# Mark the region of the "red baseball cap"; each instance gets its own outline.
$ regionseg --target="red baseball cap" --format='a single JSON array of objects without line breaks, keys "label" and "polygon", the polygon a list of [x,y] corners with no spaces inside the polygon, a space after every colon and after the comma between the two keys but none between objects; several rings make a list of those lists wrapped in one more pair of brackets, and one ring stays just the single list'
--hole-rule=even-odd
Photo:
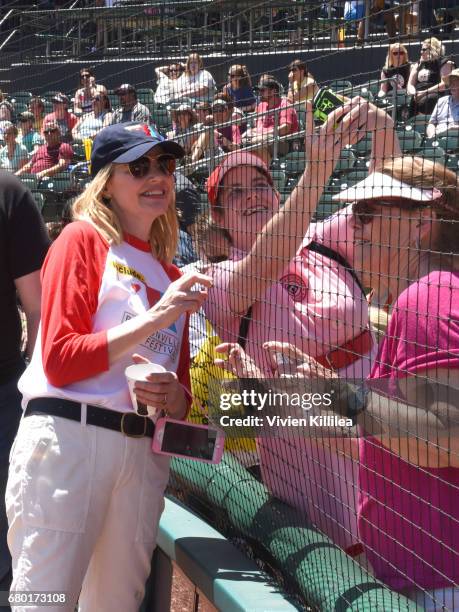
[{"label": "red baseball cap", "polygon": [[208,200],[211,205],[215,205],[218,198],[218,191],[221,183],[225,175],[233,168],[243,166],[250,166],[259,168],[267,177],[271,185],[273,185],[272,178],[265,163],[257,156],[245,151],[236,151],[227,155],[220,165],[216,167],[207,180],[206,187],[207,185]]}]

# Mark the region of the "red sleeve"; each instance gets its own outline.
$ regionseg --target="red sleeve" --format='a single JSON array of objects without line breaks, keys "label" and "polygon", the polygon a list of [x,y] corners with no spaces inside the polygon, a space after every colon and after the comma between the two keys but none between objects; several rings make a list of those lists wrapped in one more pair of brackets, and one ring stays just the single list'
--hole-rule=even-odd
[{"label": "red sleeve", "polygon": [[[189,316],[187,313],[183,333],[179,361],[176,373],[180,382],[184,389],[186,394],[187,410],[186,415],[182,418],[186,419],[191,408],[192,396],[191,391],[190,368],[189,330]],[[162,262],[162,266],[171,280],[174,281],[181,277],[182,275],[181,271],[174,264],[166,264]]]},{"label": "red sleeve", "polygon": [[106,331],[92,332],[92,320],[98,306],[98,295],[109,245],[90,224],[85,222],[75,222],[68,225],[52,246],[45,261],[42,272],[42,304],[41,333],[43,366],[47,379],[53,386],[60,387],[95,376],[109,369],[109,361],[107,337]]},{"label": "red sleeve", "polygon": [[59,159],[70,160],[73,158],[73,153],[74,155],[73,148],[67,143],[63,143],[60,145],[59,152]]},{"label": "red sleeve", "polygon": [[289,106],[284,106],[280,113],[279,121],[279,125],[288,124],[290,127],[290,132],[294,132],[298,130],[298,120],[296,111],[293,107]]}]

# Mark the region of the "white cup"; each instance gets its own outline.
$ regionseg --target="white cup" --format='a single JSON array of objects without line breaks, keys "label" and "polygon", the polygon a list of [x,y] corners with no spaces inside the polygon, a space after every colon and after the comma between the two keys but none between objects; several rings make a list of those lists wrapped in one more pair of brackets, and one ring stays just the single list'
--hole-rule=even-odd
[{"label": "white cup", "polygon": [[132,404],[135,412],[141,416],[155,416],[157,412],[157,409],[137,401],[137,398],[134,389],[135,382],[140,381],[147,381],[147,375],[166,372],[165,367],[152,363],[147,364],[136,364],[129,366],[125,369],[125,373],[127,380]]}]

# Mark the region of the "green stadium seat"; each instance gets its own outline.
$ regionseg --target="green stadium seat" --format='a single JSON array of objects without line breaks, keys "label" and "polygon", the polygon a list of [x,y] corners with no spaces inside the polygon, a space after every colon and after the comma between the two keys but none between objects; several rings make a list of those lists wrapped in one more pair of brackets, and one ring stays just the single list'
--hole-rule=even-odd
[{"label": "green stadium seat", "polygon": [[353,185],[365,179],[368,175],[368,170],[354,170],[349,172],[343,176],[341,184],[341,190],[345,189],[345,188]]},{"label": "green stadium seat", "polygon": [[430,115],[420,114],[413,117],[406,122],[407,127],[411,126],[413,130],[416,130],[424,139],[426,136],[426,129],[430,119]]},{"label": "green stadium seat", "polygon": [[28,100],[32,97],[32,93],[27,91],[15,91],[17,92],[12,92],[9,96],[11,100],[16,99],[16,100],[23,99]]},{"label": "green stadium seat", "polygon": [[445,165],[446,159],[446,154],[444,149],[438,146],[436,147],[425,147],[417,154],[426,159],[433,161],[437,161]]},{"label": "green stadium seat", "polygon": [[402,150],[405,153],[413,153],[417,151],[421,148],[422,142],[422,138],[420,134],[416,131],[412,130],[405,130],[403,131],[399,131],[397,132]]},{"label": "green stadium seat", "polygon": [[345,206],[345,203],[333,200],[334,194],[326,192],[322,196],[317,206],[316,213],[315,211],[314,219],[318,221],[325,219],[333,214],[342,207]]},{"label": "green stadium seat", "polygon": [[156,104],[155,103],[154,96],[154,92],[148,93],[141,93],[137,92],[137,96],[138,100],[140,103],[148,106]]},{"label": "green stadium seat", "polygon": [[447,153],[455,154],[459,154],[459,130],[450,130],[447,134],[440,136],[438,139],[439,146],[443,148]]},{"label": "green stadium seat", "polygon": [[32,191],[38,188],[38,180],[35,174],[24,174],[19,177],[21,181],[28,189]]},{"label": "green stadium seat", "polygon": [[271,170],[271,174],[276,188],[278,192],[283,192],[285,188],[287,178],[285,172],[282,170]]},{"label": "green stadium seat", "polygon": [[39,191],[51,191],[58,194],[67,191],[74,189],[74,183],[71,176],[69,172],[63,172],[55,175],[51,177],[42,179],[39,184]]},{"label": "green stadium seat", "polygon": [[114,93],[108,93],[108,97],[111,105],[113,109],[117,108],[119,105],[119,100],[118,96]]},{"label": "green stadium seat", "polygon": [[358,157],[364,157],[368,156],[371,152],[372,144],[372,136],[368,134],[362,138],[359,142],[353,145],[352,149]]},{"label": "green stadium seat", "polygon": [[348,80],[340,79],[338,79],[333,81],[329,84],[329,88],[336,92],[338,92],[342,91],[346,89],[351,89],[352,87],[352,83]]},{"label": "green stadium seat", "polygon": [[450,169],[456,172],[459,172],[459,157],[454,155],[449,155],[446,161],[446,166]]},{"label": "green stadium seat", "polygon": [[161,108],[155,107],[154,112],[151,111],[151,118],[158,128],[163,131],[167,131],[172,129],[172,120],[168,111],[166,108]]},{"label": "green stadium seat", "polygon": [[306,158],[304,152],[295,151],[287,154],[283,161],[285,165],[285,172],[288,177],[294,177],[298,176],[303,173],[306,163]]},{"label": "green stadium seat", "polygon": [[16,115],[17,115],[24,112],[28,110],[28,106],[27,102],[20,100],[18,100],[14,102],[14,107]]},{"label": "green stadium seat", "polygon": [[353,169],[356,163],[356,157],[352,149],[343,149],[334,170],[334,174],[337,175],[349,171]]}]

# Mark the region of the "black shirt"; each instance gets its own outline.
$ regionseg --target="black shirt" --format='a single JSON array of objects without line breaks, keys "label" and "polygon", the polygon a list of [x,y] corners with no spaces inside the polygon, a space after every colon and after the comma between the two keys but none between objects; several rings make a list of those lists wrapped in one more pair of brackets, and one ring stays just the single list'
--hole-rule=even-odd
[{"label": "black shirt", "polygon": [[40,269],[49,246],[49,239],[43,220],[31,194],[17,178],[8,172],[0,170],[0,259],[2,263],[0,270],[0,384],[4,384],[19,376],[23,368],[23,361],[20,351],[22,329],[17,304],[15,280]]},{"label": "black shirt", "polygon": [[423,91],[435,85],[438,85],[441,81],[441,70],[443,65],[448,62],[448,59],[442,58],[443,59],[429,60],[419,62],[417,76],[416,91]]},{"label": "black shirt", "polygon": [[[411,69],[411,63],[406,63],[396,67],[383,68],[383,73],[385,78],[389,78],[396,77],[397,80],[401,89],[406,89]],[[391,91],[393,87],[392,82],[388,82],[388,91]]]}]

